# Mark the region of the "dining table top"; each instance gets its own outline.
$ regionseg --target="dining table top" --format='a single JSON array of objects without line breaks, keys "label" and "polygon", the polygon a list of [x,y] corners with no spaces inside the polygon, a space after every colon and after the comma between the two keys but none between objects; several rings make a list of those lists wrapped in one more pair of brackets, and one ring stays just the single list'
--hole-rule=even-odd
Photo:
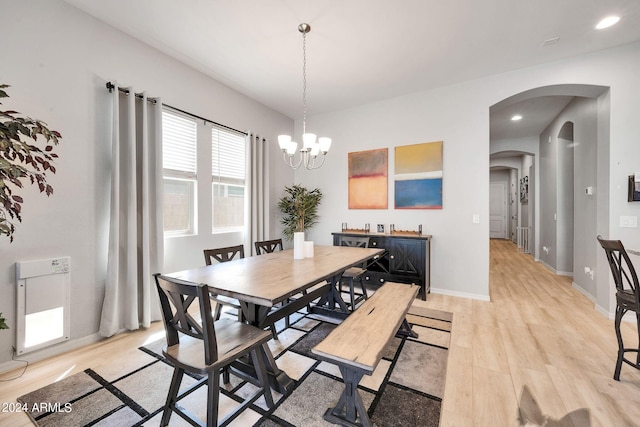
[{"label": "dining table top", "polygon": [[203,283],[209,286],[211,293],[232,297],[245,302],[271,307],[316,284],[332,279],[350,267],[357,266],[383,253],[385,249],[315,245],[314,256],[301,259],[294,259],[292,249],[264,254],[167,274],[167,276],[196,283]]}]

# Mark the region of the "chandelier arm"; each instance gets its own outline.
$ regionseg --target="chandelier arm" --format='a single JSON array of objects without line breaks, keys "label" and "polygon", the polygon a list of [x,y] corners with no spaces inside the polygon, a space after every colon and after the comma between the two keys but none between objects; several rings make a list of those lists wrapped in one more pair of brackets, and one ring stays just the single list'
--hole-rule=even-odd
[{"label": "chandelier arm", "polygon": [[325,156],[323,153],[320,164],[316,165],[317,155],[312,157],[310,161],[305,165],[306,169],[311,170],[318,169],[323,166],[325,160]]},{"label": "chandelier arm", "polygon": [[301,167],[302,161],[302,155],[300,158],[297,163],[297,164],[294,165],[293,158],[295,156],[286,154],[286,152],[283,152],[283,160],[286,165],[295,170],[296,170]]}]

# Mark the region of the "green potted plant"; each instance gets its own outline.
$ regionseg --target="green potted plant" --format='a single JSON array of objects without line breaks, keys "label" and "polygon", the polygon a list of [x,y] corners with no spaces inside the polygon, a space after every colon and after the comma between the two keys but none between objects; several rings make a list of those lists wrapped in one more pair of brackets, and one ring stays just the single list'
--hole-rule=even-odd
[{"label": "green potted plant", "polygon": [[[24,116],[15,111],[0,111],[0,234],[10,238],[13,243],[15,228],[14,221],[22,222],[21,214],[23,198],[14,193],[23,187],[23,181],[27,180],[33,185],[37,184],[40,191],[50,196],[53,192],[52,186],[47,183],[46,178],[47,173],[55,174],[56,169],[52,162],[59,156],[52,152],[60,137],[60,133],[54,130],[50,130],[44,122]],[[6,89],[8,85],[0,84],[0,98],[7,98]],[[37,144],[41,142],[40,137],[44,140],[44,147],[40,148]]]},{"label": "green potted plant", "polygon": [[294,258],[304,258],[304,231],[310,228],[318,222],[318,207],[321,201],[323,195],[320,189],[316,188],[310,191],[306,188],[297,184],[290,187],[285,187],[285,193],[279,201],[278,207],[283,216],[280,223],[284,226],[283,234],[286,240],[294,240]]},{"label": "green potted plant", "polygon": [[9,329],[8,325],[7,325],[5,320],[6,320],[2,315],[1,311],[0,314],[0,329]]}]

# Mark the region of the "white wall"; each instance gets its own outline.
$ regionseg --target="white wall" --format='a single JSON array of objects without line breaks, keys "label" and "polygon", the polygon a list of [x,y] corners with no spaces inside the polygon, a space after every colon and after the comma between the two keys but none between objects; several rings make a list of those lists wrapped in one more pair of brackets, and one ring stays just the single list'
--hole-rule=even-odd
[{"label": "white wall", "polygon": [[[596,240],[597,232],[597,199],[605,194],[597,188],[598,173],[596,159],[599,142],[597,136],[598,116],[597,99],[576,97],[551,123],[541,135],[541,151],[551,151],[558,157],[566,142],[558,139],[558,134],[565,123],[569,122],[573,123],[573,136],[571,168],[572,180],[572,188],[569,190],[558,188],[559,194],[546,194],[542,196],[543,210],[546,211],[544,204],[558,205],[558,221],[543,222],[541,226],[546,236],[555,231],[557,243],[561,240],[561,235],[567,234],[561,210],[562,203],[571,197],[572,217],[569,223],[571,239],[570,259],[562,259],[564,250],[557,252],[557,258],[549,260],[550,265],[561,271],[573,271],[574,283],[593,300],[596,296],[596,280],[584,275],[584,267],[596,268],[597,251],[601,251]],[[544,169],[540,171],[543,177],[565,174],[566,167],[559,164],[557,173]],[[544,240],[541,244],[552,246],[561,246],[552,240]],[[591,185],[594,189],[594,195],[585,195],[585,188]],[[550,199],[555,197],[557,202]],[[602,141],[603,145],[609,141]]]},{"label": "white wall", "polygon": [[[55,192],[49,199],[32,188],[24,188],[23,222],[17,228],[14,244],[0,238],[0,310],[7,318],[11,330],[0,333],[0,363],[10,360],[15,330],[15,261],[71,255],[71,339],[78,341],[93,339],[98,327],[104,291],[107,245],[109,162],[110,152],[108,134],[110,104],[105,82],[114,80],[147,92],[149,96],[161,96],[166,103],[238,129],[261,133],[273,141],[272,162],[278,166],[272,168],[273,200],[279,195],[274,190],[291,181],[294,174],[280,167],[276,134],[293,131],[293,121],[121,33],[62,2],[50,0],[3,2],[0,35],[3,41],[0,83],[10,84],[9,99],[3,100],[2,109],[13,109],[43,120],[64,135],[58,150],[60,158],[56,165],[58,172],[50,180]],[[168,264],[177,265],[173,258],[181,254],[184,267],[192,259],[199,265],[203,264],[200,242],[188,249],[184,245],[177,248],[167,241]],[[53,351],[61,351],[66,345],[58,345]],[[277,220],[274,212],[273,227]]]},{"label": "white wall", "polygon": [[[324,167],[318,171],[301,171],[296,173],[296,180],[308,186],[321,188],[326,196],[320,211],[322,222],[308,233],[311,239],[329,245],[331,232],[338,230],[342,222],[361,226],[365,223],[395,223],[397,227],[415,228],[421,223],[425,232],[433,235],[431,284],[434,291],[486,298],[488,294],[488,265],[489,135],[489,106],[511,96],[534,88],[562,84],[587,84],[611,87],[611,200],[610,210],[613,218],[640,213],[640,204],[626,204],[626,175],[640,166],[640,128],[636,113],[640,110],[639,81],[634,70],[640,66],[640,44],[636,43],[618,48],[566,60],[492,76],[438,89],[408,95],[351,109],[312,117],[309,122],[312,129],[334,138],[334,144]],[[393,146],[444,140],[444,161],[443,210],[398,211],[393,209]],[[389,196],[390,207],[385,210],[348,210],[347,205],[347,152],[388,147],[390,163]],[[614,237],[623,234],[630,247],[640,247],[639,229],[621,230],[615,221],[610,221],[610,234]],[[480,214],[481,224],[472,224],[472,215]]]}]

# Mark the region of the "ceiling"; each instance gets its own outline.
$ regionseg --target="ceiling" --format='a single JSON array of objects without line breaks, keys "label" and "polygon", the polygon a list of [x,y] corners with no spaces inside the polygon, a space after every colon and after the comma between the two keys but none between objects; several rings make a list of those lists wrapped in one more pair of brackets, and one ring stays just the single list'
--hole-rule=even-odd
[{"label": "ceiling", "polygon": [[[173,57],[275,110],[295,119],[302,117],[302,37],[297,28],[299,23],[306,22],[313,28],[307,37],[307,99],[308,115],[344,109],[389,98],[599,50],[640,40],[640,1],[636,0],[404,0],[400,2],[389,0],[112,0],[64,0],[70,4]],[[567,103],[567,98],[548,97],[520,105],[535,122],[522,120],[520,130],[492,113],[492,135],[512,137],[527,136],[523,132],[540,132]],[[622,17],[616,26],[600,31],[593,29],[598,20],[612,13]],[[508,115],[512,106],[501,111]],[[557,42],[544,43],[557,37]]]}]

